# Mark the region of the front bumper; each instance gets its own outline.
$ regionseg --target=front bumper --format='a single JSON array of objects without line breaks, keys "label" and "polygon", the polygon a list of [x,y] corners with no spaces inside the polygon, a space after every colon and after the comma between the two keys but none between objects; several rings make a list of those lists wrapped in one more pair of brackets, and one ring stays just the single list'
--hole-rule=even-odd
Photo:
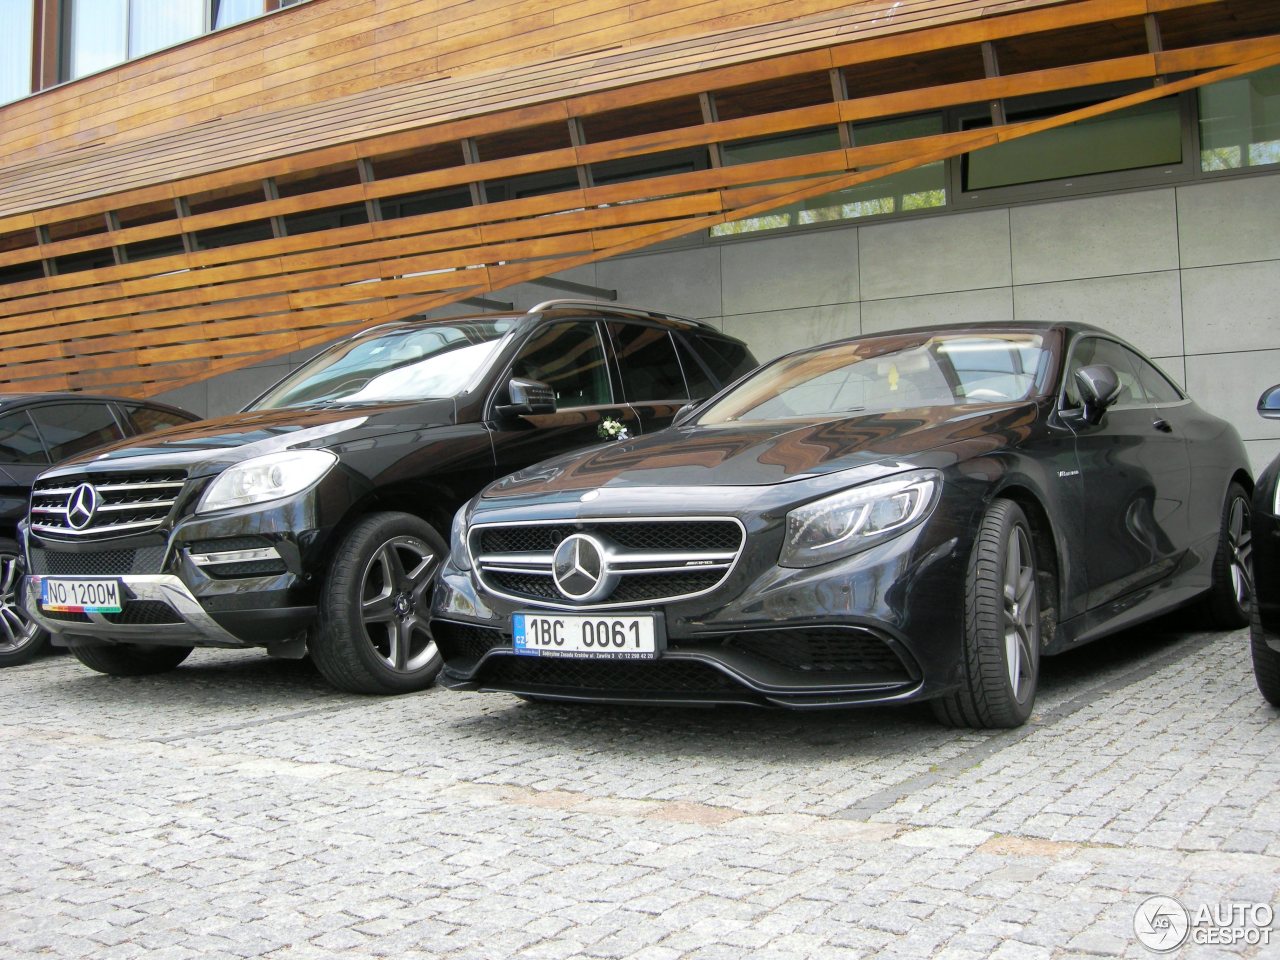
[{"label": "front bumper", "polygon": [[956,577],[955,551],[968,549],[944,524],[918,527],[898,538],[837,562],[809,569],[782,569],[773,562],[778,550],[768,531],[757,530],[739,569],[716,590],[700,598],[649,606],[641,604],[620,612],[659,612],[667,642],[653,661],[585,660],[515,654],[511,638],[511,617],[515,612],[550,612],[481,589],[473,574],[446,563],[435,590],[432,628],[445,662],[439,681],[449,689],[502,691],[547,699],[685,705],[742,704],[810,709],[922,700],[942,695],[959,684],[963,585]]},{"label": "front bumper", "polygon": [[177,576],[160,574],[120,576],[124,611],[139,610],[131,619],[151,622],[131,622],[123,614],[83,613],[58,613],[42,611],[38,602],[43,577],[38,575],[26,577],[25,607],[29,616],[56,636],[65,634],[70,638],[96,638],[154,643],[241,647],[246,645],[213,620]]},{"label": "front bumper", "polygon": [[[73,541],[25,535],[29,575],[24,581],[23,605],[34,620],[52,633],[55,645],[93,640],[218,647],[271,647],[299,639],[315,619],[316,585],[307,572],[323,563],[322,547],[329,528],[312,523],[313,515],[305,495],[264,508],[247,508],[215,516],[185,517],[170,526],[129,537]],[[112,579],[120,583],[122,610],[117,614],[52,612],[40,609],[40,582],[44,579]]]}]

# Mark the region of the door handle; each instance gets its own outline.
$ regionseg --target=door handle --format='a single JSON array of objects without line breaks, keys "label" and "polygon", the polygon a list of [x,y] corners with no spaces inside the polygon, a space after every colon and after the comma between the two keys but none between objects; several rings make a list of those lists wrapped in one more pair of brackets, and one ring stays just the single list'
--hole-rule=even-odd
[{"label": "door handle", "polygon": [[1173,433],[1173,426],[1166,420],[1162,419],[1156,419],[1153,423],[1153,427],[1158,430],[1165,433]]}]

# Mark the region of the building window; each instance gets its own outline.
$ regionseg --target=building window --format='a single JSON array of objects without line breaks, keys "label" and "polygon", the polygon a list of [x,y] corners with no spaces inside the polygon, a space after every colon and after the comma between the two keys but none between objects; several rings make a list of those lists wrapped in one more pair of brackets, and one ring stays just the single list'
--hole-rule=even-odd
[{"label": "building window", "polygon": [[[62,39],[62,71],[64,80],[75,79],[186,41],[213,30],[229,27],[269,12],[304,1],[282,2],[275,0],[65,0]],[[26,6],[25,15],[30,20],[33,5],[30,0],[0,0],[0,22],[10,23],[9,7]],[[6,41],[0,41],[0,79],[7,73],[7,58],[3,57]],[[30,48],[33,31],[28,26],[23,42]],[[27,73],[30,73],[30,53],[27,49]]]},{"label": "building window", "polygon": [[0,0],[0,22],[6,26],[0,33],[0,104],[28,95],[31,91],[32,75],[32,47],[34,6],[31,0]]},{"label": "building window", "polygon": [[[711,228],[711,236],[727,236],[764,230],[899,213],[946,206],[945,164],[936,162],[846,189],[810,198],[761,216],[747,218]],[[825,152],[841,149],[837,128],[821,128],[795,134],[724,144],[721,153],[726,166]],[[942,115],[920,115],[857,125],[850,130],[854,148],[941,134],[944,130]]]},{"label": "building window", "polygon": [[213,0],[212,17],[212,28],[216,30],[231,26],[255,17],[264,12],[263,0]]},{"label": "building window", "polygon": [[1203,87],[1198,93],[1201,167],[1206,172],[1238,169],[1280,163],[1280,67],[1273,67],[1256,73]]},{"label": "building window", "polygon": [[[1182,162],[1182,125],[1179,99],[1168,98],[1124,109],[966,154],[962,164],[963,191],[975,191],[1098,174],[1178,164]],[[1010,124],[1058,114],[1085,104],[1073,104],[1050,109],[1010,111],[1008,117]],[[991,125],[989,117],[974,117],[962,122],[965,130]]]}]

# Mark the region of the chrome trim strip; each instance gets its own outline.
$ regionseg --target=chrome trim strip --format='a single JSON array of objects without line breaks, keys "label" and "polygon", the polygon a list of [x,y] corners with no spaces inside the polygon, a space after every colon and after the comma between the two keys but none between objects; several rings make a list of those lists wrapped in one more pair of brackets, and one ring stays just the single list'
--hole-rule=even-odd
[{"label": "chrome trim strip", "polygon": [[276,549],[272,547],[242,550],[226,551],[202,554],[188,553],[190,560],[198,566],[204,566],[268,560],[281,560],[280,555]]},{"label": "chrome trim strip", "polygon": [[163,522],[163,518],[158,520],[151,520],[127,523],[96,526],[78,530],[68,527],[56,527],[43,524],[32,523],[30,529],[35,532],[41,532],[64,536],[81,537],[122,530],[158,527]]}]

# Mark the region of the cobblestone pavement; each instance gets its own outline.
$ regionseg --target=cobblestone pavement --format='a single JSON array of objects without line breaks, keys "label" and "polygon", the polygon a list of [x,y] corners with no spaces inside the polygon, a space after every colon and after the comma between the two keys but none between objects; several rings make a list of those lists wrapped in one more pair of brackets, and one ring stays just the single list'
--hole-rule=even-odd
[{"label": "cobblestone pavement", "polygon": [[[1132,933],[1135,908],[1151,894],[1172,895],[1188,907],[1246,902],[1280,905],[1280,717],[1252,687],[1245,634],[1178,633],[1166,622],[1047,662],[1033,722],[1018,731],[974,734],[937,728],[924,708],[805,714],[741,710],[689,711],[525,704],[505,696],[432,692],[393,700],[334,693],[305,663],[276,662],[255,653],[200,652],[170,675],[130,681],[100,677],[63,655],[0,673],[0,957],[133,958],[239,957],[642,958],[997,958],[1152,957]],[[1171,956],[1280,956],[1280,928],[1274,945],[1186,946]]]}]

